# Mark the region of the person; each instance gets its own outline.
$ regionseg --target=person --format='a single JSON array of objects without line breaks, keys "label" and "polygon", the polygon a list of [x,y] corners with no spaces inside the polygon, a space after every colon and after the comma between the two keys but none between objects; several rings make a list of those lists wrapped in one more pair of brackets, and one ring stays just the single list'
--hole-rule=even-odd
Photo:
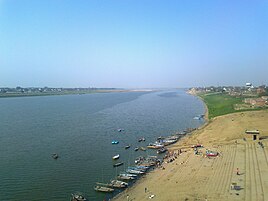
[{"label": "person", "polygon": [[147,192],[147,188],[145,186],[145,194]]},{"label": "person", "polygon": [[237,175],[239,175],[239,168],[237,168],[237,172],[236,170]]},{"label": "person", "polygon": [[129,201],[129,195],[127,195],[127,201]]}]

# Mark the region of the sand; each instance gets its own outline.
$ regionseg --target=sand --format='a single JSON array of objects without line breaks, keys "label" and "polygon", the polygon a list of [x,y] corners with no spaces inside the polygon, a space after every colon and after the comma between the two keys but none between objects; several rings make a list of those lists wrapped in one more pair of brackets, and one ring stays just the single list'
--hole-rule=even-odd
[{"label": "sand", "polygon": [[[154,200],[160,201],[211,200],[216,201],[237,200],[268,201],[268,138],[260,141],[264,144],[264,149],[259,145],[259,140],[253,141],[251,137],[245,134],[246,129],[250,130],[257,129],[260,131],[260,137],[268,136],[268,110],[262,111],[254,111],[231,114],[215,118],[202,128],[197,130],[189,136],[181,140],[176,144],[168,148],[176,151],[181,148],[183,152],[172,163],[163,163],[164,169],[158,168],[149,173],[139,180],[134,185],[117,196],[112,200],[119,201],[133,200],[137,201]],[[211,158],[207,158],[204,153],[207,149],[219,152],[219,156]],[[191,146],[195,144],[201,144],[205,147],[200,149],[201,155],[195,155]],[[236,183],[237,189],[231,189],[231,183]],[[237,176],[237,167],[239,174]]]}]

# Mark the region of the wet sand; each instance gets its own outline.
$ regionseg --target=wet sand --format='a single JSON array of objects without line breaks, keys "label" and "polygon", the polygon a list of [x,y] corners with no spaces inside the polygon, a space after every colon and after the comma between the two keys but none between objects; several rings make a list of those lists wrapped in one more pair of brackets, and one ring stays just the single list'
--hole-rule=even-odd
[{"label": "wet sand", "polygon": [[[268,136],[268,110],[262,111],[254,111],[231,114],[215,118],[202,128],[197,130],[168,149],[176,152],[181,148],[183,152],[173,162],[169,163],[163,163],[164,169],[158,168],[147,174],[134,185],[117,196],[112,200],[119,201],[136,201],[155,200],[159,201],[212,200],[220,200],[224,201],[229,200],[244,200],[248,201],[253,200],[264,201],[268,200],[268,138],[261,140],[265,148],[261,147],[258,140],[254,141],[245,134],[246,129],[251,130],[258,129],[260,132],[260,137]],[[219,156],[211,158],[206,158],[205,153],[206,149],[219,152]],[[196,155],[191,147],[193,144],[202,144],[204,148],[199,149],[200,154]],[[230,188],[232,183],[236,183],[239,189],[234,191]],[[237,176],[237,168],[239,173]]]}]

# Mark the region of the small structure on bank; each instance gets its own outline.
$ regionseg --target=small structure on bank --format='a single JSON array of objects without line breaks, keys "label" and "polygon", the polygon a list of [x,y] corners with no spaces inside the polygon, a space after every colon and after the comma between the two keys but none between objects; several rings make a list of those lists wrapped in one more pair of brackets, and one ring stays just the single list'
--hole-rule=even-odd
[{"label": "small structure on bank", "polygon": [[259,136],[260,132],[259,130],[246,130],[245,133],[247,137],[247,139],[251,139],[255,141],[255,140],[259,140]]}]

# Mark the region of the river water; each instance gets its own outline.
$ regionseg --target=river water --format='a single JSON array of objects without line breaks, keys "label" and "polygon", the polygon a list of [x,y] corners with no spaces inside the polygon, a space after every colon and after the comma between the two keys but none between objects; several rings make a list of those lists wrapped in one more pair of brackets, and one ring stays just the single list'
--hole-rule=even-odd
[{"label": "river water", "polygon": [[[0,98],[0,201],[42,200],[47,201],[65,201],[70,199],[71,192],[83,192],[90,201],[102,201],[106,195],[93,191],[95,182],[107,182],[133,163],[136,156],[156,155],[155,151],[133,151],[136,146],[145,146],[150,142],[154,142],[158,136],[167,136],[188,128],[198,127],[205,122],[192,119],[197,115],[204,114],[205,110],[204,104],[196,97],[186,94],[184,90],[166,90],[154,92],[137,92],[103,93],[80,95],[4,98]],[[111,157],[120,153],[120,161],[124,161],[124,165],[117,168],[113,167],[114,162]],[[56,161],[51,157],[51,153],[58,153],[60,157]],[[138,142],[139,137],[146,137],[146,142]],[[110,144],[114,140],[118,140],[120,144],[114,145]],[[128,150],[123,149],[128,144],[132,145]],[[117,128],[124,128],[123,132],[118,132]]]}]

